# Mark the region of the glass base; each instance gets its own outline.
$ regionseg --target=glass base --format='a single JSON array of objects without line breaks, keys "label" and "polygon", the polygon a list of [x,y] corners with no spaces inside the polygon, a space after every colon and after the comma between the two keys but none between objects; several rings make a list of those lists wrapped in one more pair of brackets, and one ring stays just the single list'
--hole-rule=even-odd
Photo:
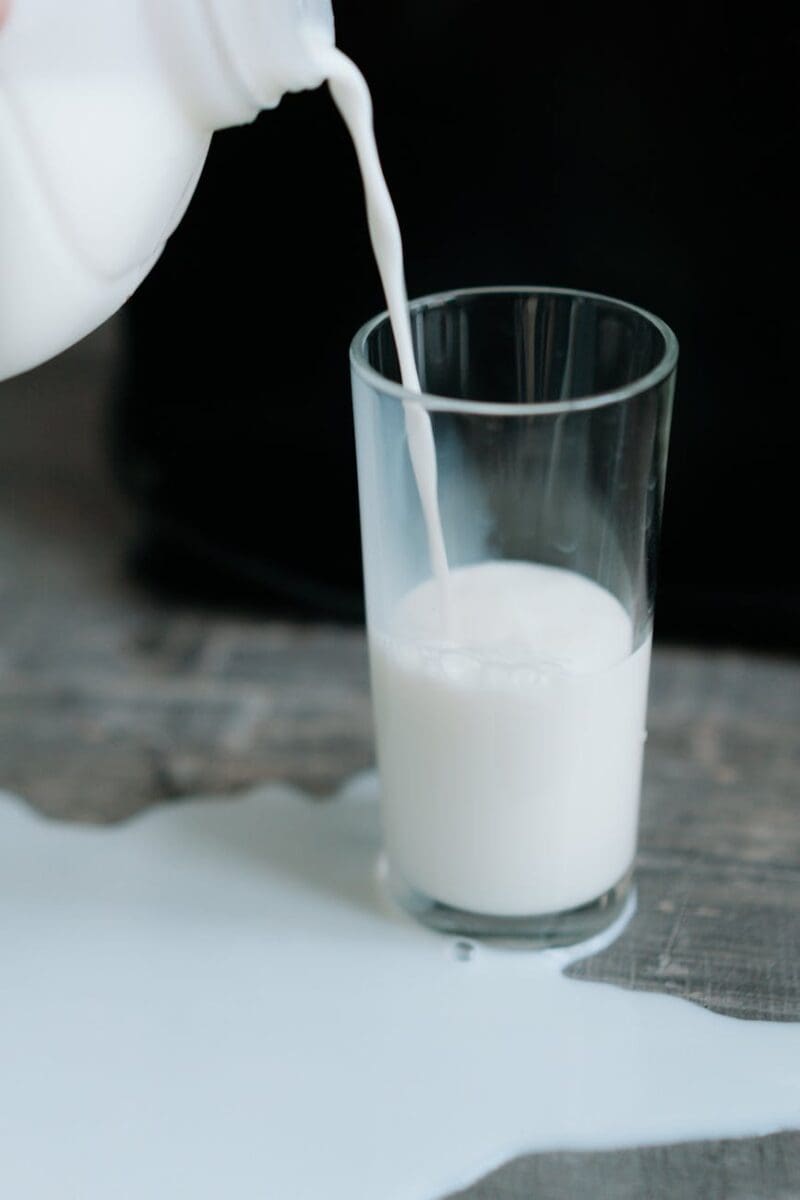
[{"label": "glass base", "polygon": [[555,948],[573,946],[601,934],[620,917],[631,894],[633,869],[600,897],[582,906],[566,911],[528,916],[506,916],[477,913],[447,905],[420,892],[405,882],[389,863],[386,878],[386,885],[393,900],[408,914],[429,928],[451,936],[485,940],[498,944],[506,944],[535,949]]}]

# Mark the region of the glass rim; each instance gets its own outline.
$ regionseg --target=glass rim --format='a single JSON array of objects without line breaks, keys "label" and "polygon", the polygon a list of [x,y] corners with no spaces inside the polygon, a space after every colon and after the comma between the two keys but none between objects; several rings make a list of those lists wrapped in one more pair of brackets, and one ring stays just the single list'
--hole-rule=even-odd
[{"label": "glass rim", "polygon": [[588,410],[622,402],[632,398],[664,382],[675,369],[678,357],[678,338],[664,321],[639,306],[602,294],[571,288],[543,286],[501,285],[495,286],[459,288],[418,297],[409,302],[410,313],[421,308],[441,306],[464,297],[498,295],[537,296],[565,296],[603,302],[636,314],[657,329],[664,339],[664,354],[650,371],[619,388],[563,400],[521,404],[452,398],[425,392],[415,393],[383,375],[367,361],[366,345],[373,332],[389,318],[385,309],[361,326],[351,341],[349,355],[352,368],[371,387],[405,402],[411,400],[421,403],[426,410],[467,413],[475,415],[508,416],[551,415]]}]

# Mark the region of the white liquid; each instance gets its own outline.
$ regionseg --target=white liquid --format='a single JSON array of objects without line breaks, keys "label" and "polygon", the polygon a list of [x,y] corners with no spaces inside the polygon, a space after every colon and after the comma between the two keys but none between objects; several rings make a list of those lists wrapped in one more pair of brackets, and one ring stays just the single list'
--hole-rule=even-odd
[{"label": "white liquid", "polygon": [[321,804],[275,786],[241,801],[189,802],[162,807],[111,830],[47,822],[0,793],[0,1181],[8,1200],[221,1200],[435,1200],[520,1152],[557,1148],[598,1148],[765,1133],[800,1124],[800,1025],[734,1021],[675,998],[564,978],[560,969],[578,953],[530,954],[477,949],[470,962],[457,961],[452,942],[382,910],[371,866],[378,848],[376,786],[370,781],[347,799]]},{"label": "white liquid", "polygon": [[[371,95],[362,74],[348,57],[310,30],[309,39],[321,68],[326,75],[333,98],[352,137],[362,177],[371,241],[385,295],[399,362],[403,386],[410,392],[420,393],[420,385],[414,356],[404,272],[402,242],[398,220],[381,167],[373,128]],[[439,591],[444,622],[448,621],[448,565],[437,495],[437,469],[435,445],[430,418],[420,402],[406,401],[404,407],[408,447],[424,517],[432,569]]]},{"label": "white liquid", "polygon": [[413,887],[444,903],[486,914],[527,915],[567,910],[598,898],[626,875],[635,853],[650,650],[649,641],[632,654],[632,627],[626,612],[611,594],[580,575],[555,568],[521,563],[489,563],[450,572],[452,642],[438,637],[436,596],[430,583],[417,588],[401,603],[391,635],[371,637],[371,661],[386,844],[392,863]]}]

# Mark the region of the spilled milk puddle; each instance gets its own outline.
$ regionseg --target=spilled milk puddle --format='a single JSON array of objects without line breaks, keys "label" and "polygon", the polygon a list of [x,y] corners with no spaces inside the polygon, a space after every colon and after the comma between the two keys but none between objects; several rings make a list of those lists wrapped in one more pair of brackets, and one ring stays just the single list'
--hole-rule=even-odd
[{"label": "spilled milk puddle", "polygon": [[5,1195],[50,1200],[123,1200],[230,1197],[234,1200],[429,1200],[466,1184],[518,1153],[562,1148],[587,1149],[763,1134],[800,1124],[800,1025],[734,1020],[676,998],[565,978],[565,965],[606,945],[619,929],[577,949],[536,954],[500,950],[435,935],[394,914],[383,902],[374,871],[378,837],[374,778],[362,778],[332,803],[311,802],[290,789],[271,786],[240,800],[190,802],[154,810],[123,826],[105,829],[49,823],[9,797],[0,798],[0,1177]]}]

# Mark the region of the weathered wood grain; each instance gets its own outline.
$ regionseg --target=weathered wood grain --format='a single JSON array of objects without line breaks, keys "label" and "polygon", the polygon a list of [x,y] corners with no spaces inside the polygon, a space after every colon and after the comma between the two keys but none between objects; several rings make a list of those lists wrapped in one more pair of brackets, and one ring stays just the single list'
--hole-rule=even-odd
[{"label": "weathered wood grain", "polygon": [[[133,523],[104,473],[100,442],[101,402],[113,354],[112,329],[47,369],[0,389],[0,783],[55,817],[99,821],[119,820],[150,804],[198,792],[232,792],[269,779],[289,780],[323,795],[373,759],[364,638],[359,630],[277,622],[158,601],[132,584],[124,568]],[[776,1020],[800,1020],[800,666],[794,661],[728,652],[672,649],[655,653],[638,872],[639,911],[623,937],[606,952],[573,966],[573,976],[681,995],[727,1015]],[[773,1138],[594,1154],[540,1155],[513,1163],[463,1196],[514,1200],[518,1197],[779,1197],[800,1195],[800,1133]]]}]

